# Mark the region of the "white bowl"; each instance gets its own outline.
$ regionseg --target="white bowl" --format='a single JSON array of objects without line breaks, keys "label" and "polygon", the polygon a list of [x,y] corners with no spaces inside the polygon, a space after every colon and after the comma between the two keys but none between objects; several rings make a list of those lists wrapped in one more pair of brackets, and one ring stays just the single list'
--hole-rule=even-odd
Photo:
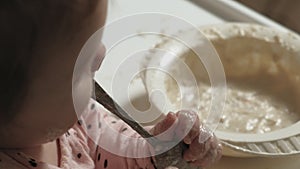
[{"label": "white bowl", "polygon": [[[250,24],[228,23],[200,28],[205,35],[212,43],[216,48],[225,67],[225,72],[229,77],[240,78],[248,77],[252,75],[262,74],[266,72],[277,77],[277,73],[286,73],[288,81],[279,81],[280,83],[292,86],[287,92],[295,94],[296,101],[293,106],[298,106],[297,103],[298,94],[300,102],[300,39],[298,35],[290,32],[282,32],[271,28]],[[214,132],[223,142],[225,149],[224,154],[232,156],[275,156],[296,154],[300,153],[300,121],[296,121],[292,124],[266,133],[252,133],[220,130],[218,129]],[[171,90],[167,84],[168,75],[160,71],[146,71],[144,80],[149,94],[154,90],[160,90],[164,93],[168,93],[166,98],[159,97],[153,98],[152,102],[164,112],[179,110],[178,102],[174,101],[174,96]],[[169,51],[187,61],[188,66],[197,62],[189,60],[190,55],[186,54],[190,49],[174,40],[163,40],[163,42],[155,46],[156,49],[161,49]],[[192,70],[202,81],[207,81],[205,69],[200,66]],[[236,56],[240,52],[244,52],[246,56]],[[165,101],[165,106],[161,109],[161,103]],[[177,64],[173,64],[173,69],[176,69]],[[154,63],[158,60],[153,60],[148,63]],[[264,55],[260,56],[260,52],[265,52]],[[171,57],[166,55],[161,58]],[[186,33],[184,30],[180,34]],[[246,61],[243,57],[248,58]],[[151,54],[155,55],[155,52]],[[271,61],[272,59],[277,61]],[[260,57],[265,56],[265,58]]]}]

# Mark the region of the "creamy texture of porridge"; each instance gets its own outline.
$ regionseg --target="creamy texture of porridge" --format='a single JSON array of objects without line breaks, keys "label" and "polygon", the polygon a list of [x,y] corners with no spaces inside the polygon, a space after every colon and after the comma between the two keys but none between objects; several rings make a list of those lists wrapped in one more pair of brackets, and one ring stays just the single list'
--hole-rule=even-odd
[{"label": "creamy texture of porridge", "polygon": [[[289,110],[288,106],[280,102],[269,96],[260,93],[254,90],[239,89],[239,87],[235,86],[229,84],[227,91],[227,98],[226,103],[218,129],[224,131],[230,131],[246,133],[263,133],[282,128],[286,127],[294,123],[299,120],[298,114],[294,112]],[[200,113],[200,117],[204,120],[208,115],[209,110],[211,101],[211,93],[210,86],[204,83],[199,87],[200,99],[197,107]]]},{"label": "creamy texture of porridge", "polygon": [[[278,100],[272,96],[262,93],[258,92],[254,89],[242,89],[237,85],[230,85],[229,83],[227,90],[227,98],[225,104],[226,104],[223,111],[218,129],[224,131],[234,132],[251,133],[263,133],[272,131],[286,127],[298,121],[300,118],[299,114],[289,106],[282,101]],[[200,101],[198,100],[194,108],[199,111],[199,115],[204,122],[208,116],[211,102],[212,92],[210,85],[200,82],[198,87],[194,87],[190,86],[190,91],[195,91],[199,88]],[[179,93],[175,96],[173,92],[168,94],[173,96],[173,101],[179,103]]]},{"label": "creamy texture of porridge", "polygon": [[[251,38],[242,38],[233,38],[224,40],[220,39],[212,41],[220,56],[224,67],[227,80],[227,98],[225,106],[218,129],[223,131],[249,133],[265,133],[286,127],[300,120],[300,65],[297,60],[294,60],[293,53],[283,48],[277,44],[268,43],[264,41]],[[191,91],[199,91],[200,98],[192,100],[194,108],[199,111],[200,118],[205,121],[209,111],[211,102],[211,90],[207,74],[203,66],[193,52],[188,52],[182,57],[191,68],[197,78],[198,84],[198,88],[194,86],[183,86]],[[165,81],[168,94],[170,101],[175,104],[179,104],[180,98],[177,85],[174,80],[170,78]]]}]

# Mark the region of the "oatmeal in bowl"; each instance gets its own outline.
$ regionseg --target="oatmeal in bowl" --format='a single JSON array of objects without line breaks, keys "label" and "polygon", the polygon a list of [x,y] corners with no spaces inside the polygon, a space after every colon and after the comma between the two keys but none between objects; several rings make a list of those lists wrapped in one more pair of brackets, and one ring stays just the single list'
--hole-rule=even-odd
[{"label": "oatmeal in bowl", "polygon": [[[229,23],[200,28],[204,35],[210,40],[221,60],[226,77],[226,100],[224,103],[223,111],[220,115],[218,126],[215,131],[216,135],[222,140],[225,148],[224,155],[241,156],[272,156],[296,154],[300,152],[300,57],[300,37],[294,33],[288,32],[283,32],[270,28],[262,26],[250,24]],[[209,77],[205,67],[194,51],[175,42],[166,40],[155,47],[167,50],[177,48],[171,52],[176,54],[190,69],[196,79],[197,85],[191,85],[187,84],[184,88],[188,88],[192,93],[199,93],[190,100],[192,109],[198,112],[200,117],[204,122],[208,118],[211,106],[212,94],[212,89]],[[158,88],[166,93],[166,109],[177,110],[183,98],[180,93],[177,81],[162,72],[149,71],[145,73],[145,83],[149,92],[155,88]],[[172,64],[171,71],[176,69],[176,64]],[[155,105],[157,101],[153,100]]]}]

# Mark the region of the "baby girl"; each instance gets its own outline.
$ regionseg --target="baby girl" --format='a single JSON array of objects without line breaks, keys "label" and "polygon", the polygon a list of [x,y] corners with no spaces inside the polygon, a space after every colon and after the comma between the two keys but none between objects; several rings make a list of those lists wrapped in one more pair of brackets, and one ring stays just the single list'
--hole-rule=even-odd
[{"label": "baby girl", "polygon": [[[82,96],[82,102],[86,105],[79,118],[75,112],[72,97],[72,77],[75,63],[81,49],[90,36],[105,24],[107,0],[5,0],[0,2],[1,40],[1,52],[0,69],[2,81],[0,85],[1,94],[0,101],[0,169],[26,169],[30,168],[43,169],[122,169],[147,169],[155,168],[156,156],[137,158],[121,156],[102,147],[99,140],[107,139],[114,150],[131,151],[138,149],[151,152],[151,147],[145,142],[139,145],[133,145],[125,139],[120,139],[122,134],[136,138],[141,137],[122,121],[113,116],[90,97]],[[183,153],[183,159],[194,166],[205,167],[216,161],[220,158],[222,149],[217,139],[213,134],[204,142],[199,142],[199,136],[208,132],[193,112],[181,111],[177,113],[169,113],[164,119],[149,130],[154,136],[163,132],[172,125],[172,131],[168,139],[171,140],[180,135],[180,132],[192,123],[193,125],[183,138],[183,142],[189,147]],[[86,65],[92,74],[98,69],[104,56],[105,48],[101,44],[96,58],[86,58],[94,60]],[[112,137],[106,126],[111,127],[120,134]],[[92,140],[88,133],[92,133]]]}]

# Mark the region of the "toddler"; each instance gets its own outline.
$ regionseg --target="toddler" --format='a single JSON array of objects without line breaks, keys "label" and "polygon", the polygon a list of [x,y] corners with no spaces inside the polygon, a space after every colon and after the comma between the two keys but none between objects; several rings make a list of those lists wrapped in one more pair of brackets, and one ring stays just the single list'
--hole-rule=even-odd
[{"label": "toddler", "polygon": [[[99,144],[100,140],[107,140],[113,149],[131,153],[137,149],[151,152],[152,147],[148,145],[145,141],[135,145],[124,139],[121,135],[137,138],[141,137],[122,121],[113,116],[102,108],[99,104],[89,97],[83,96],[82,102],[87,106],[78,119],[75,112],[72,97],[72,77],[75,63],[80,51],[84,44],[92,34],[105,24],[107,0],[5,0],[0,2],[1,37],[0,42],[1,46],[0,71],[2,80],[0,84],[0,169],[122,169],[155,169],[155,156],[140,158],[126,157],[120,156],[105,149]],[[213,134],[203,143],[198,142],[200,134],[210,134],[200,122],[197,115],[192,112],[181,111],[177,113],[169,113],[164,119],[149,130],[154,136],[162,133],[172,125],[174,126],[166,139],[170,140],[181,135],[180,132],[190,124],[194,124],[183,139],[184,143],[188,145],[188,149],[183,152],[183,159],[195,166],[206,167],[221,157],[221,145]],[[92,73],[98,69],[104,56],[105,48],[101,44],[96,58],[86,58],[95,60],[86,65]],[[109,132],[108,126],[121,134],[114,136]]]}]

